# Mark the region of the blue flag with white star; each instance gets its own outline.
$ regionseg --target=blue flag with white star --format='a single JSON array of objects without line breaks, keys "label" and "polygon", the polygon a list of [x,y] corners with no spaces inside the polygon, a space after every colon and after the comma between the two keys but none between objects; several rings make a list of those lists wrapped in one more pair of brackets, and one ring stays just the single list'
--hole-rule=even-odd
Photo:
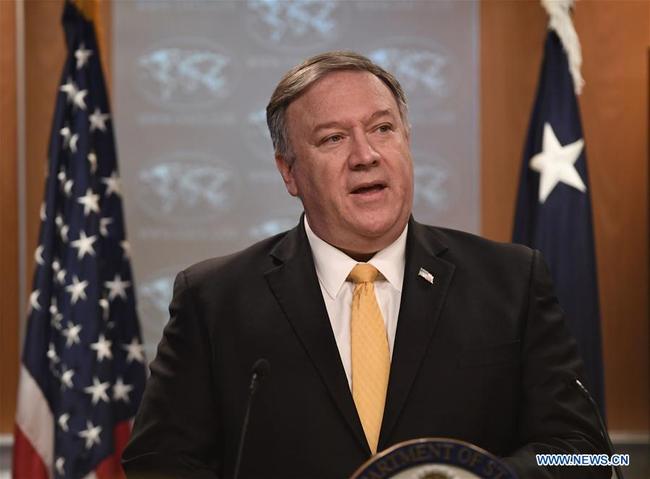
[{"label": "blue flag with white star", "polygon": [[565,51],[556,33],[551,29],[547,36],[539,84],[524,151],[512,241],[540,249],[549,265],[559,301],[566,314],[569,329],[577,341],[579,351],[584,361],[586,385],[604,414],[604,393],[599,306],[590,195],[583,135],[578,105]]},{"label": "blue flag with white star", "polygon": [[40,239],[34,256],[36,261],[21,368],[15,433],[13,477],[48,478],[81,478],[93,473],[100,477],[121,477],[120,456],[130,433],[130,421],[135,415],[145,384],[145,361],[136,311],[134,288],[124,224],[122,201],[112,123],[93,24],[84,18],[72,3],[66,3],[62,20],[68,52],[57,94],[48,158],[49,164],[45,187],[45,198],[40,211]]}]

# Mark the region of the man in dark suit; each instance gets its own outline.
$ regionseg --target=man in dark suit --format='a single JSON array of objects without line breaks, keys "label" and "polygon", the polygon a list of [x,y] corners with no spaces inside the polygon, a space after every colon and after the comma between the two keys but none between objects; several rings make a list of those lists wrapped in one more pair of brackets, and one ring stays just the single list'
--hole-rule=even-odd
[{"label": "man in dark suit", "polygon": [[348,52],[333,52],[315,56],[288,72],[277,87],[267,108],[267,118],[276,151],[276,163],[290,194],[301,199],[306,212],[297,227],[230,256],[204,261],[178,274],[170,314],[123,463],[129,477],[232,477],[253,363],[264,357],[271,366],[255,398],[243,455],[241,478],[347,478],[372,454],[406,439],[439,435],[468,441],[503,457],[523,478],[564,477],[609,477],[609,470],[537,467],[536,453],[601,453],[607,450],[592,409],[575,384],[582,371],[575,344],[568,334],[544,264],[538,253],[521,246],[497,244],[466,233],[420,225],[412,217],[413,176],[405,98],[397,79],[364,57]]}]

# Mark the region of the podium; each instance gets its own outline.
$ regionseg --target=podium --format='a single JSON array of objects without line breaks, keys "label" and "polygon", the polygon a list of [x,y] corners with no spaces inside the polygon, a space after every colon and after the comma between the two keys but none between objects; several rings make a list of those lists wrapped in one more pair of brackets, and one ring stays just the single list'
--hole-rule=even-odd
[{"label": "podium", "polygon": [[365,463],[352,475],[350,479],[518,479],[513,470],[502,460],[490,453],[476,446],[464,441],[446,438],[422,438],[399,443],[375,455]]}]

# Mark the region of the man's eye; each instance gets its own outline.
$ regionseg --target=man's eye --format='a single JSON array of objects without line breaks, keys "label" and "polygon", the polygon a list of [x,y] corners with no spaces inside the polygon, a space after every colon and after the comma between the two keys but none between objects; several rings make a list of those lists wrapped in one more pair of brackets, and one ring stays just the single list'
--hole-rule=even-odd
[{"label": "man's eye", "polygon": [[324,139],[323,143],[336,143],[340,142],[343,138],[343,137],[344,136],[336,134],[338,135],[332,135]]},{"label": "man's eye", "polygon": [[388,124],[381,124],[377,129],[379,132],[384,133],[388,132],[393,130],[393,129],[392,125]]}]

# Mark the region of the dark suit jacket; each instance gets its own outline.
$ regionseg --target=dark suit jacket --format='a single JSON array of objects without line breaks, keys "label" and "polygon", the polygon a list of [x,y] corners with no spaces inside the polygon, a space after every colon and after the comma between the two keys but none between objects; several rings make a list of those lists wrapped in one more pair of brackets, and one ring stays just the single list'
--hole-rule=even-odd
[{"label": "dark suit jacket", "polygon": [[[232,476],[253,362],[266,357],[272,368],[255,396],[242,461],[241,478],[345,479],[370,456],[327,315],[302,221],[296,228],[253,245],[240,253],[199,263],[178,275],[170,308],[171,318],[165,329],[123,462],[128,476],[228,477]],[[607,451],[590,406],[572,382],[582,373],[574,342],[567,330],[540,253],[521,246],[494,243],[466,233],[425,226],[411,220],[407,240],[404,282],[379,449],[411,438],[441,436],[466,440],[507,459],[523,479],[542,477],[609,477],[607,470],[559,468],[551,472],[535,465],[535,452],[600,453]],[[417,275],[421,267],[434,275],[433,285]]]}]

